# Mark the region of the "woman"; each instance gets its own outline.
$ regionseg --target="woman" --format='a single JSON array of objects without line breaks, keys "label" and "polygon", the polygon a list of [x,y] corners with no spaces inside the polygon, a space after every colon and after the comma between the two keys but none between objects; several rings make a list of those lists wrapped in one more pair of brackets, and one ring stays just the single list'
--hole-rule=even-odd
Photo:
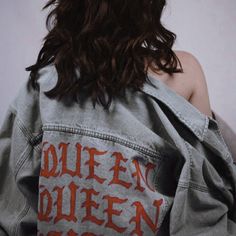
[{"label": "woman", "polygon": [[78,1],[50,0],[43,8],[54,7],[47,19],[48,33],[36,63],[26,69],[31,72],[29,77],[10,106],[1,129],[0,138],[0,166],[1,170],[0,225],[1,235],[71,235],[182,235],[234,235],[236,231],[236,169],[229,151],[220,132],[217,121],[212,118],[206,82],[200,65],[194,56],[186,52],[172,50],[176,35],[164,28],[160,20],[165,1],[137,1],[119,0],[108,1],[82,0]]}]

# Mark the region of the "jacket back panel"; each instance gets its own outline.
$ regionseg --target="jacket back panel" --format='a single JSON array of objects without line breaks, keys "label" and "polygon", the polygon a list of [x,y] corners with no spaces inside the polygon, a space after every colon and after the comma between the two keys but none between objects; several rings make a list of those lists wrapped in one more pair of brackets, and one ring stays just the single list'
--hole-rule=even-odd
[{"label": "jacket back panel", "polygon": [[[94,110],[90,100],[84,99],[79,105],[68,102],[59,103],[49,99],[42,93],[54,87],[57,77],[55,67],[49,66],[41,70],[40,92],[27,92],[24,85],[12,105],[1,131],[2,137],[11,136],[13,144],[1,142],[2,151],[1,155],[5,161],[9,158],[7,166],[10,174],[2,176],[2,189],[10,184],[9,191],[3,191],[0,203],[1,208],[7,204],[10,208],[5,208],[0,215],[0,224],[2,231],[7,235],[158,235],[211,235],[218,232],[218,235],[233,235],[236,231],[235,199],[236,171],[231,154],[224,142],[216,121],[200,112],[182,97],[171,90],[159,80],[149,77],[152,84],[145,83],[142,91],[132,92],[127,89],[125,96],[113,100],[109,112],[97,105]],[[15,196],[19,196],[18,204],[11,203]],[[14,206],[15,212],[13,216],[8,211]],[[16,128],[10,129],[10,123]],[[6,220],[9,215],[12,220]]]}]

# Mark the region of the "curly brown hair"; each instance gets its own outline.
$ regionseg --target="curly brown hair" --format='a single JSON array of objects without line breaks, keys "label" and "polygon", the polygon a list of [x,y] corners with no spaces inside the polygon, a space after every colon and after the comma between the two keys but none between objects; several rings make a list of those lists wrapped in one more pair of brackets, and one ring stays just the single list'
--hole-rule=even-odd
[{"label": "curly brown hair", "polygon": [[[145,82],[152,83],[148,80],[147,69],[149,68],[157,73],[161,70],[171,75],[178,72],[183,72],[182,66],[172,47],[176,39],[176,34],[168,30],[162,25],[161,20],[162,11],[166,4],[166,0],[137,0],[133,1],[129,0],[50,0],[43,6],[42,11],[50,6],[53,7],[49,13],[46,20],[46,25],[48,33],[43,39],[44,42],[35,64],[24,69],[27,71],[31,71],[28,83],[28,89],[32,88],[39,89],[37,81],[39,79],[38,70],[50,64],[54,64],[58,75],[58,81],[55,87],[49,91],[45,92],[46,97],[60,99],[64,97],[68,97],[78,102],[78,94],[85,91],[89,94],[95,107],[96,102],[104,106],[105,109],[109,109],[110,103],[114,97],[122,94],[127,87],[136,90],[140,90]],[[177,68],[179,62],[181,68]]]}]

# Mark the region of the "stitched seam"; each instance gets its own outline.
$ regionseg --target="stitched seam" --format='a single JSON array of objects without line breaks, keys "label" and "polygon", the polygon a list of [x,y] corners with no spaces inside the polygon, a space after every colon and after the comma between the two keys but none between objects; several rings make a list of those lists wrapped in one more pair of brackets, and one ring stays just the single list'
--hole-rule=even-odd
[{"label": "stitched seam", "polygon": [[[76,123],[77,126],[82,127],[84,128],[92,131],[105,133],[107,131],[103,130],[99,130],[96,128],[84,125],[83,123],[83,125]],[[119,131],[118,129],[116,134],[121,136],[125,136],[126,139],[131,140],[134,142],[138,142],[140,140],[137,140],[137,138],[133,136],[125,134],[125,135],[119,132]],[[66,126],[65,124],[64,126]]]},{"label": "stitched seam", "polygon": [[32,147],[33,147],[36,152],[40,153],[41,151],[40,143],[41,143],[43,135],[43,131],[41,132],[30,140],[30,143]]},{"label": "stitched seam", "polygon": [[[189,179],[190,180],[184,181],[180,181],[178,182],[178,186],[181,188],[190,188],[204,192],[208,192],[212,191],[216,192],[215,190],[210,188],[206,185],[204,185],[198,184],[194,182]],[[189,145],[186,141],[184,142],[186,146],[189,153],[190,159],[190,166],[192,166],[192,153],[190,149]],[[189,176],[190,178],[190,167],[188,170]]]},{"label": "stitched seam", "polygon": [[202,140],[200,141],[203,141],[207,132],[209,125],[209,118],[206,116],[204,128],[202,136]]},{"label": "stitched seam", "polygon": [[43,131],[41,129],[41,132],[35,136],[27,129],[21,120],[17,117],[16,122],[17,123],[19,128],[22,132],[26,138],[27,140],[27,141],[35,151],[40,152],[41,150],[41,148],[39,146],[40,142],[39,142],[43,135]]},{"label": "stitched seam", "polygon": [[37,141],[41,138],[42,134],[42,133],[34,137],[25,127],[20,119],[17,118],[16,121],[16,123],[23,134],[26,138],[26,146],[24,150],[20,156],[16,161],[16,166],[15,164],[14,173],[16,179],[17,174],[22,166],[23,164],[29,156],[30,152],[30,147],[37,151],[38,152],[40,152],[41,148],[40,150],[39,146],[33,146],[36,142]]},{"label": "stitched seam", "polygon": [[[26,146],[22,154],[16,163],[16,165],[13,170],[13,173],[16,181],[16,176],[19,170],[25,161],[27,156],[26,154],[29,146],[28,143],[27,144],[29,138],[33,137],[27,130],[23,124],[23,123],[17,116],[17,111],[10,103],[9,110],[15,115],[16,119],[16,124],[17,126],[25,136],[27,140],[26,141]],[[26,199],[24,199],[24,206],[23,208],[18,215],[16,219],[16,223],[11,229],[12,234],[10,235],[17,236],[18,236],[19,226],[21,222],[21,219],[26,215],[29,210],[30,206],[27,203]],[[25,155],[25,159],[24,157]]]},{"label": "stitched seam", "polygon": [[[28,212],[30,208],[30,206],[28,204],[26,199],[24,197],[24,205],[23,209],[22,209],[17,217],[15,226],[13,228],[13,235],[18,236],[19,227],[21,222],[21,220]],[[24,157],[22,157],[17,165],[18,166],[14,169],[14,173],[15,181],[16,181],[17,176],[20,170],[24,165],[26,163],[27,163],[26,161],[30,155],[30,145],[27,145],[26,149],[25,147],[25,150],[22,155]]]},{"label": "stitched seam", "polygon": [[191,176],[190,170],[193,165],[193,159],[192,161],[193,158],[192,153],[189,147],[189,143],[188,145],[187,141],[184,140],[184,143],[186,148],[188,152],[189,161],[190,163],[189,162],[190,168],[188,168],[188,182],[190,182],[190,174]]},{"label": "stitched seam", "polygon": [[190,184],[183,182],[179,182],[178,187],[184,189],[190,189],[188,188],[203,192],[213,193],[218,195],[219,193],[219,191],[226,191],[225,188],[221,188],[218,190],[212,189],[206,186],[200,185],[193,182],[188,183]]},{"label": "stitched seam", "polygon": [[28,130],[23,123],[18,117],[16,121],[18,125],[18,126],[27,139],[28,142],[35,137],[28,131]]},{"label": "stitched seam", "polygon": [[19,225],[20,227],[21,220],[28,212],[30,208],[30,206],[28,205],[26,200],[25,199],[24,207],[18,216],[16,222],[16,224],[13,228],[13,235],[18,236],[19,234],[18,235],[19,229]]},{"label": "stitched seam", "polygon": [[209,192],[209,190],[208,186],[195,183],[196,182],[192,182],[190,178],[191,176],[190,170],[193,165],[193,159],[192,152],[187,141],[184,141],[184,143],[187,149],[189,156],[190,164],[190,168],[188,168],[188,180],[186,181],[179,181],[178,186],[181,188],[192,188],[196,190],[198,190],[204,192]]},{"label": "stitched seam", "polygon": [[34,149],[37,153],[41,153],[42,150],[40,146],[39,145],[34,148]]},{"label": "stitched seam", "polygon": [[181,180],[178,184],[178,187],[187,189],[190,188],[203,192],[209,192],[209,188],[206,186],[200,185],[193,182],[189,181],[189,183],[185,182],[181,182]]},{"label": "stitched seam", "polygon": [[115,141],[122,145],[129,147],[138,151],[150,157],[151,157],[152,160],[156,160],[157,158],[160,160],[162,159],[161,155],[159,152],[148,149],[148,148],[132,142],[123,138],[118,137],[110,134],[99,132],[82,127],[78,128],[62,125],[49,124],[45,124],[42,128],[43,130],[52,131],[50,130],[66,132],[84,135],[97,138],[113,141]]},{"label": "stitched seam", "polygon": [[[39,142],[38,144],[38,142],[41,138],[43,134],[42,130],[38,135],[34,136],[26,127],[22,121],[18,116],[17,118],[17,112],[15,108],[11,106],[10,105],[9,109],[16,117],[16,122],[18,125],[18,126],[27,139],[27,143],[28,141],[31,145],[33,147],[38,151],[42,150],[38,147]],[[38,146],[35,146],[36,145]]]},{"label": "stitched seam", "polygon": [[223,144],[223,145],[225,148],[227,152],[226,153],[226,159],[227,163],[230,162],[231,156],[229,152],[228,153],[228,148],[221,133],[220,129],[218,128],[216,131],[218,134]]},{"label": "stitched seam", "polygon": [[233,159],[225,142],[220,130],[218,125],[217,124],[217,129],[211,130],[213,129],[210,129],[212,133],[213,132],[217,137],[218,138],[220,139],[218,141],[222,144],[225,149],[226,150],[224,150],[222,155],[225,157],[225,160],[228,166],[228,164],[231,164],[232,160],[230,159]]},{"label": "stitched seam", "polygon": [[41,132],[35,136],[29,141],[32,146],[34,146],[38,145],[41,141],[42,135],[43,137],[43,132]]},{"label": "stitched seam", "polygon": [[19,159],[19,160],[16,164],[14,171],[14,174],[16,180],[16,178],[18,173],[21,168],[22,167],[29,156],[31,149],[30,150],[30,145],[27,145],[24,151]]}]

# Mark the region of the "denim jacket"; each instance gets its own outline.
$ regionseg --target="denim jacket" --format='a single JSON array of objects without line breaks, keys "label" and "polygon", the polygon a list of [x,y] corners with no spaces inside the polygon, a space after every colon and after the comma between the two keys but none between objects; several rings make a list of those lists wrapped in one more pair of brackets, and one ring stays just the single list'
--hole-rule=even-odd
[{"label": "denim jacket", "polygon": [[53,88],[57,79],[57,73],[54,66],[48,66],[40,70],[39,90],[26,91],[26,80],[11,103],[0,130],[0,236],[29,236],[33,235],[44,236],[140,235],[147,236],[155,235],[172,236],[221,236],[236,235],[236,166],[233,162],[232,156],[223,138],[216,120],[205,115],[162,82],[149,75],[148,79],[153,83],[145,83],[141,91],[127,90],[124,96],[114,99],[108,112],[98,105],[95,110],[90,99],[82,99],[84,102],[72,104],[50,100],[43,93]]}]

